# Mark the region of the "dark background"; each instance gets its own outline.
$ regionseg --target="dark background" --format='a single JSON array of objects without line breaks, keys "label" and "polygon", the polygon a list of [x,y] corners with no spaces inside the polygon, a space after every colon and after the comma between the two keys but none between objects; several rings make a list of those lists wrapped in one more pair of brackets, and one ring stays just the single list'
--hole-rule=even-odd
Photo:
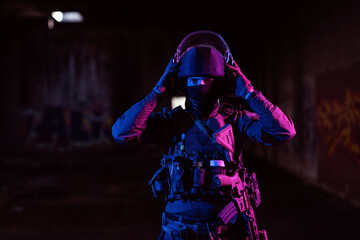
[{"label": "dark background", "polygon": [[[181,40],[190,32],[198,30],[210,30],[220,33],[227,42],[236,61],[255,87],[293,119],[297,132],[293,140],[280,146],[266,147],[256,144],[245,146],[245,164],[257,172],[264,202],[257,210],[260,225],[268,230],[270,239],[340,239],[355,238],[360,206],[360,30],[360,4],[356,1],[269,1],[179,2],[155,2],[70,1],[35,1],[1,0],[0,5],[0,62],[0,151],[0,239],[156,239],[159,230],[163,201],[153,199],[147,183],[160,164],[161,153],[156,145],[121,147],[111,138],[111,126],[120,115],[133,104],[146,96],[157,82]],[[51,11],[80,11],[84,18],[82,23],[55,23],[53,30],[48,27]]]}]

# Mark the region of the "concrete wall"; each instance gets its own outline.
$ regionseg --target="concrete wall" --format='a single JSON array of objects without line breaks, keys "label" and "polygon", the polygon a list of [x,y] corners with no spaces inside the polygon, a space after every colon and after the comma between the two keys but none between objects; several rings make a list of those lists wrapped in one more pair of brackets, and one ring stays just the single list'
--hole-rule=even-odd
[{"label": "concrete wall", "polygon": [[337,3],[316,1],[310,4],[295,5],[281,16],[276,23],[272,24],[263,35],[258,38],[257,66],[258,68],[256,77],[258,86],[268,98],[278,105],[293,118],[298,133],[292,142],[271,149],[257,146],[260,155],[305,179],[345,198],[360,206],[360,146],[360,27],[360,4],[348,1]]}]

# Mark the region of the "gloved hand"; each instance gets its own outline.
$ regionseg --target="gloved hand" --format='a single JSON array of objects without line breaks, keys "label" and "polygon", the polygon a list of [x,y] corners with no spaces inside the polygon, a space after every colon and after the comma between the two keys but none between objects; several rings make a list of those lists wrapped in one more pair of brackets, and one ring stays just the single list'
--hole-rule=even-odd
[{"label": "gloved hand", "polygon": [[228,75],[230,81],[233,81],[235,78],[236,83],[235,92],[235,96],[237,97],[241,97],[245,99],[250,95],[248,94],[254,91],[253,85],[252,87],[251,83],[241,71],[239,67],[236,63],[237,62],[233,61],[233,65],[226,64],[225,68]]},{"label": "gloved hand", "polygon": [[162,95],[168,95],[175,94],[177,89],[175,89],[175,86],[177,78],[177,74],[180,70],[180,63],[175,63],[172,58],[166,68],[164,73],[153,89],[156,92]]}]

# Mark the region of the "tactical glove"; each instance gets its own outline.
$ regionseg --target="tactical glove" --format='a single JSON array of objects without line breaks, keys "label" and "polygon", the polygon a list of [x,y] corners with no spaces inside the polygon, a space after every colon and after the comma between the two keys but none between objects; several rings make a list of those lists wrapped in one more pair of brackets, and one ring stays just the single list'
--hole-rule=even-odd
[{"label": "tactical glove", "polygon": [[235,96],[237,97],[241,97],[245,99],[247,99],[250,93],[254,91],[254,89],[251,83],[241,71],[239,67],[236,63],[237,62],[233,61],[233,65],[226,64],[226,70],[230,81],[232,81],[236,78]]},{"label": "tactical glove", "polygon": [[174,62],[172,58],[166,68],[164,73],[153,89],[156,92],[162,95],[169,95],[174,94],[175,90],[176,92],[175,86],[175,82],[177,78],[177,74],[180,70],[179,66],[180,64]]}]

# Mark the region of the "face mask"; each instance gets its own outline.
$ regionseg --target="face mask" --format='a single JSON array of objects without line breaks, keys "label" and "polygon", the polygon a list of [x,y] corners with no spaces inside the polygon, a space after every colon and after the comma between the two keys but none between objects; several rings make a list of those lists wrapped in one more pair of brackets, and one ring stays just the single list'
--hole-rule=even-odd
[{"label": "face mask", "polygon": [[191,110],[195,115],[204,116],[211,113],[213,111],[217,104],[219,96],[218,91],[215,85],[211,84],[212,85],[206,85],[188,86],[187,89],[187,100],[189,101]]}]

